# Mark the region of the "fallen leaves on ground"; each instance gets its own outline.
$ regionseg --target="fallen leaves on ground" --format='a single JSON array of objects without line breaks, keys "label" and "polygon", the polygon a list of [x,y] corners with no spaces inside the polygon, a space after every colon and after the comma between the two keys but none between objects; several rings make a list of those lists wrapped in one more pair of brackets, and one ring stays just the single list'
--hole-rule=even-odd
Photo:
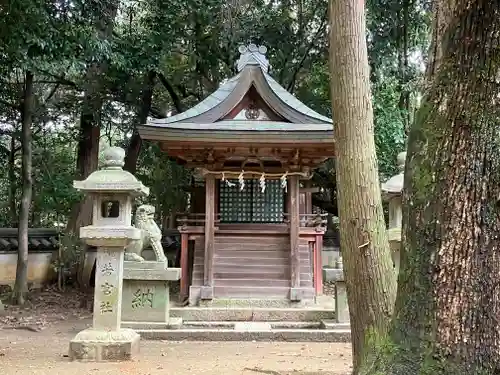
[{"label": "fallen leaves on ground", "polygon": [[23,306],[19,306],[9,305],[4,301],[5,310],[0,317],[0,329],[23,329],[35,332],[42,330],[53,323],[73,318],[83,319],[91,316],[91,311],[87,308],[83,308],[86,304],[81,302],[89,300],[89,296],[75,289],[68,289],[62,292],[51,286],[39,290],[31,291],[29,297],[29,301]]}]

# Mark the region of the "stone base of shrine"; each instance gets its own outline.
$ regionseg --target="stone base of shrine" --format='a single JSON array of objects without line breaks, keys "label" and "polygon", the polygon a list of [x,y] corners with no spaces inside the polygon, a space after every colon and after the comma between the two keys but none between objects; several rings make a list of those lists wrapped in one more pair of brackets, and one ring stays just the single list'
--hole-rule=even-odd
[{"label": "stone base of shrine", "polygon": [[207,294],[214,288],[208,287],[190,286],[189,297],[189,307],[274,307],[291,307],[314,306],[316,302],[313,288],[285,288],[289,295],[285,298],[271,298],[264,296],[258,296],[262,292],[257,287],[245,296],[229,297],[213,296],[213,294]]},{"label": "stone base of shrine", "polygon": [[[162,322],[140,321],[124,321],[121,323],[122,327],[137,330],[153,330],[158,329],[162,330],[169,329],[178,329],[182,328],[183,322],[182,318],[175,318],[170,317],[167,321]],[[147,319],[148,317],[146,316],[142,319]]]},{"label": "stone base of shrine", "polygon": [[80,332],[76,335],[74,339],[70,341],[69,353],[69,357],[71,361],[93,362],[116,361],[125,361],[132,360],[139,352],[140,335],[133,330],[124,328],[117,331],[103,331],[90,328]]},{"label": "stone base of shrine", "polygon": [[142,338],[150,340],[185,341],[277,341],[302,342],[350,342],[351,338],[350,325],[327,322],[260,322],[256,321],[242,322],[219,322],[185,321],[182,329],[172,330],[151,329],[137,330]]}]

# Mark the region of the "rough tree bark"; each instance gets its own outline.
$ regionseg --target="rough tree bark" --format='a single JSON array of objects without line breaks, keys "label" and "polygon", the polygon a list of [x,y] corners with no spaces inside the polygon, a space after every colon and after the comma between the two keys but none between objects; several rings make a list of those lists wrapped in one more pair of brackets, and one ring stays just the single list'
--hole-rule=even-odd
[{"label": "rough tree bark", "polygon": [[373,357],[367,359],[363,373],[395,375],[433,374],[444,375],[491,375],[500,373],[500,237],[500,124],[499,120],[500,62],[500,2],[496,0],[458,0],[453,2],[441,0],[436,2],[432,57],[424,100],[410,133],[405,176],[402,259],[398,294],[392,328],[389,336],[377,338]]},{"label": "rough tree bark", "polygon": [[[135,118],[135,125],[141,125],[147,123],[147,118],[151,110],[153,93],[156,75],[155,71],[148,71],[145,76],[145,80],[140,99],[137,106],[137,110]],[[135,127],[126,151],[124,162],[124,169],[130,173],[135,174],[137,169],[137,163],[142,145],[142,140],[136,128]],[[117,215],[119,211],[119,207],[118,203],[113,203],[110,212],[111,216]]]},{"label": "rough tree bark", "polygon": [[[136,124],[139,125],[145,124],[151,110],[153,92],[155,83],[156,73],[153,71],[149,71],[145,76],[145,81],[137,111],[136,118]],[[142,144],[142,141],[137,131],[134,128],[134,132],[131,138],[128,148],[127,147],[124,163],[124,169],[135,175],[137,167],[137,162]]]},{"label": "rough tree bark", "polygon": [[22,176],[22,192],[19,216],[18,235],[18,254],[15,283],[12,296],[12,300],[14,304],[22,305],[26,302],[26,298],[28,291],[28,231],[29,225],[30,209],[32,198],[32,147],[31,143],[32,139],[31,129],[33,117],[34,104],[33,81],[33,73],[28,70],[25,74],[24,87],[21,115]]},{"label": "rough tree bark", "polygon": [[396,293],[396,278],[391,259],[383,214],[374,139],[373,113],[371,101],[364,9],[364,2],[348,0],[330,0],[330,16],[331,22],[330,43],[332,108],[335,121],[337,197],[340,225],[340,236],[350,312],[353,352],[354,373],[357,373],[365,352],[367,340],[371,335],[385,333],[389,325]]}]

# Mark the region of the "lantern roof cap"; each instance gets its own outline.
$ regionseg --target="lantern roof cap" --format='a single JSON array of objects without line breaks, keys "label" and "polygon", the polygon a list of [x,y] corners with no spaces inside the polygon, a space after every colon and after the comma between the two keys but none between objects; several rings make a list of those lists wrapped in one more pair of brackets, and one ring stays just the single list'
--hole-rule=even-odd
[{"label": "lantern roof cap", "polygon": [[74,181],[73,185],[76,189],[84,192],[103,193],[127,193],[134,196],[140,195],[145,196],[149,195],[149,188],[145,186],[130,172],[123,170],[125,154],[125,151],[119,147],[110,147],[102,152],[102,168],[92,173],[83,181]]},{"label": "lantern roof cap", "polygon": [[400,152],[397,157],[397,161],[399,173],[396,175],[390,178],[384,183],[380,186],[383,193],[387,196],[394,196],[401,195],[402,193],[404,182],[404,173],[406,156],[406,152]]}]

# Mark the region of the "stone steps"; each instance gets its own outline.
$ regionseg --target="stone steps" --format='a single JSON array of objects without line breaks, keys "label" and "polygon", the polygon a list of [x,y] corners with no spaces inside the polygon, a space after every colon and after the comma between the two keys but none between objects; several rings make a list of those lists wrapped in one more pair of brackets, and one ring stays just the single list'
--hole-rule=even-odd
[{"label": "stone steps", "polygon": [[[306,307],[302,304],[298,303],[287,302],[287,307],[281,306],[273,306],[284,301],[264,300],[224,300],[220,299],[211,301],[212,306],[208,307],[174,307],[170,308],[170,317],[176,317],[183,318],[184,321],[265,321],[269,322],[278,321],[294,321],[317,322],[324,320],[331,320],[335,319],[335,311],[332,309],[323,308],[315,306]],[[254,303],[257,306],[248,306]],[[263,307],[262,304],[267,304],[267,307]]]},{"label": "stone steps", "polygon": [[259,287],[251,285],[237,286],[218,286],[215,283],[214,290],[214,295],[220,298],[228,297],[243,298],[281,298],[285,299],[288,298],[290,288],[288,287],[268,286],[264,287]]},{"label": "stone steps", "polygon": [[[280,279],[268,278],[262,277],[262,274],[256,275],[260,278],[252,278],[252,275],[246,274],[247,275],[239,274],[218,274],[217,278],[214,282],[214,287],[229,287],[233,286],[238,287],[242,286],[263,287],[285,287],[290,288],[291,281],[286,279]],[[229,278],[225,278],[224,275],[229,275]]]},{"label": "stone steps", "polygon": [[[299,342],[350,342],[351,338],[350,330],[348,326],[339,324],[333,328],[323,329],[314,327],[312,328],[300,328],[300,324],[287,326],[287,328],[279,327],[274,328],[272,324],[261,322],[241,322],[224,328],[211,326],[209,321],[205,326],[197,325],[190,328],[170,329],[139,329],[135,332],[139,333],[142,339],[176,341],[276,341]],[[185,326],[189,326],[189,322],[185,322]]]}]

